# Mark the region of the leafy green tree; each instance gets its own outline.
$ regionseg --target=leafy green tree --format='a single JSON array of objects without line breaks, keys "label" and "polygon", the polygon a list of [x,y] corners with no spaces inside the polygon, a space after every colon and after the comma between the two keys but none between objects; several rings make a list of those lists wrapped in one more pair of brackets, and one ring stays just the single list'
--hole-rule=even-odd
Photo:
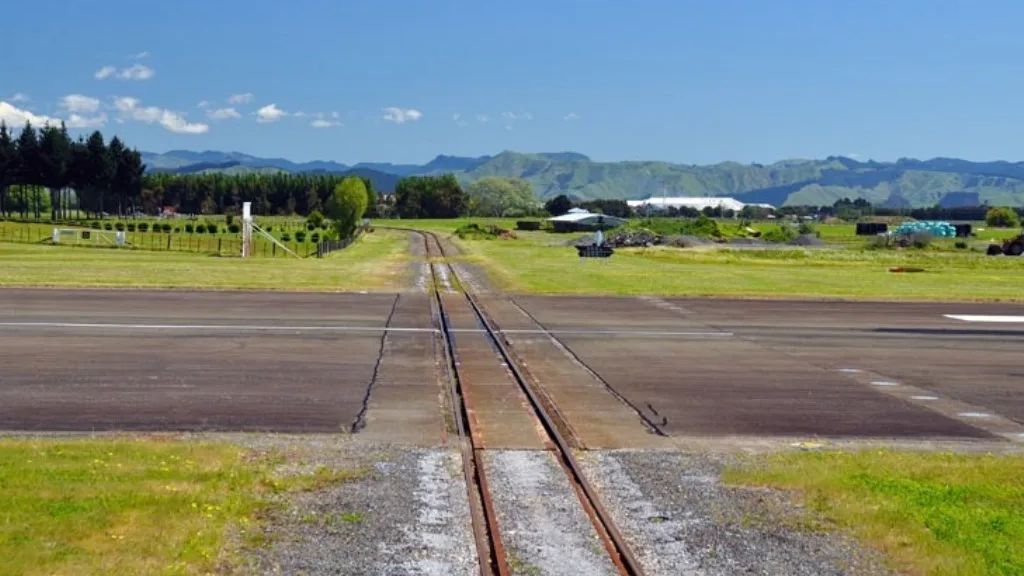
[{"label": "leafy green tree", "polygon": [[473,213],[480,216],[511,217],[519,217],[534,214],[540,210],[540,204],[534,195],[530,184],[524,180],[516,178],[488,177],[473,182],[466,190],[469,202],[474,206]]},{"label": "leafy green tree", "polygon": [[104,198],[113,178],[114,166],[108,153],[103,136],[99,131],[94,131],[86,141],[86,158],[84,164],[86,177],[83,183],[88,194],[86,204],[89,210],[98,213],[102,219],[104,212]]},{"label": "leafy green tree", "polygon": [[992,207],[986,214],[985,220],[987,225],[995,227],[1016,227],[1020,225],[1019,217],[1013,208],[1009,207]]},{"label": "leafy green tree", "polygon": [[335,186],[333,193],[327,203],[328,216],[331,218],[334,229],[339,238],[347,238],[353,234],[367,207],[367,193],[365,185],[361,179],[356,177],[350,177],[344,179]]},{"label": "leafy green tree", "polygon": [[561,194],[547,201],[544,205],[544,209],[553,216],[559,216],[565,214],[573,207],[573,203],[568,196]]}]

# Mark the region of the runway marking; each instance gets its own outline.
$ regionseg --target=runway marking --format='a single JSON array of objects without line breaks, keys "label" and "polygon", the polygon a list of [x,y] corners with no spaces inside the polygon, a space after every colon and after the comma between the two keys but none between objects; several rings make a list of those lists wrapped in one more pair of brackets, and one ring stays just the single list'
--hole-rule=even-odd
[{"label": "runway marking", "polygon": [[878,386],[891,387],[895,386],[899,386],[899,383],[897,382],[881,380],[871,381],[871,385]]},{"label": "runway marking", "polygon": [[841,373],[845,373],[852,374],[860,373],[864,372],[860,369],[852,368],[841,368],[837,370],[837,371]]},{"label": "runway marking", "polygon": [[735,334],[731,332],[715,331],[650,331],[640,330],[636,331],[626,330],[600,330],[550,329],[546,330],[536,329],[507,329],[500,332],[511,334],[568,334],[591,335],[634,335],[657,336],[685,336],[708,337],[731,337]]},{"label": "runway marking", "polygon": [[936,396],[924,395],[916,395],[911,397],[912,399],[920,401],[934,401],[940,399]]},{"label": "runway marking", "polygon": [[959,412],[958,415],[965,418],[988,418],[992,415],[987,413],[981,412]]},{"label": "runway marking", "polygon": [[[439,333],[439,329],[431,328],[369,326],[318,326],[262,325],[194,324],[98,323],[72,322],[0,322],[0,328],[59,328],[82,329],[153,330],[280,331],[300,332],[305,331],[340,332],[383,332]],[[720,337],[731,337],[734,333],[728,332],[698,331],[641,331],[619,330],[573,330],[511,329],[500,331],[511,334],[548,334],[610,335],[668,336]],[[480,333],[485,331],[477,328],[452,328],[450,332],[471,333]]]},{"label": "runway marking", "polygon": [[968,322],[1001,323],[1024,323],[1024,316],[1018,315],[971,315],[945,314],[944,316],[948,318]]},{"label": "runway marking", "polygon": [[55,322],[0,322],[0,328],[7,327],[15,328],[20,327],[89,329],[120,329],[189,330],[230,330],[253,331],[324,331],[347,332],[422,332],[437,333],[437,329],[429,328],[378,327],[370,326],[294,326],[258,325],[156,324],[93,323]]}]

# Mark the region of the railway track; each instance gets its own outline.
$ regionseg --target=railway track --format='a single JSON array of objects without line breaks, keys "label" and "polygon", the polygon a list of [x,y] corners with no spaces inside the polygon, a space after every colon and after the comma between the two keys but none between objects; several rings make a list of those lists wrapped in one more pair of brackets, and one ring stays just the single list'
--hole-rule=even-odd
[{"label": "railway track", "polygon": [[594,489],[583,474],[572,450],[572,445],[561,431],[568,429],[554,410],[550,410],[526,371],[522,369],[501,333],[481,303],[460,279],[454,267],[449,263],[442,243],[435,233],[409,230],[422,236],[431,271],[433,303],[437,320],[441,328],[444,352],[450,378],[449,394],[463,455],[464,473],[468,489],[481,574],[503,576],[511,573],[497,513],[486,472],[484,453],[487,449],[481,439],[481,419],[474,409],[473,392],[467,388],[465,369],[457,360],[456,344],[449,318],[450,307],[465,304],[497,354],[497,358],[527,399],[532,414],[540,424],[539,431],[544,436],[544,445],[552,452],[568,479],[582,508],[592,524],[612,563],[620,575],[641,575],[643,571]]}]

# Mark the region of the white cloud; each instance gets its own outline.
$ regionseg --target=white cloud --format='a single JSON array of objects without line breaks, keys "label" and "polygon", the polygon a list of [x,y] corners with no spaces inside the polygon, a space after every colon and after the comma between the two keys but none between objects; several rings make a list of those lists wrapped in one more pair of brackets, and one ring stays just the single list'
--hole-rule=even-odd
[{"label": "white cloud", "polygon": [[291,114],[293,117],[300,118],[304,118],[310,115],[303,111],[298,111]]},{"label": "white cloud", "polygon": [[142,107],[138,99],[129,97],[122,97],[114,99],[114,106],[122,120],[133,120],[149,124],[158,123],[166,129],[174,133],[191,134],[202,134],[208,132],[209,126],[202,123],[190,123],[181,115],[172,111],[156,107]]},{"label": "white cloud", "polygon": [[217,120],[236,119],[241,117],[241,114],[234,108],[228,107],[208,111],[207,116],[212,119]]},{"label": "white cloud", "polygon": [[255,113],[257,117],[257,122],[262,123],[270,123],[275,122],[288,115],[288,113],[280,109],[273,103],[272,103],[261,108]]},{"label": "white cloud", "polygon": [[422,112],[416,109],[406,109],[395,107],[388,107],[383,109],[384,114],[382,118],[386,121],[393,122],[399,124],[418,121],[423,116]]},{"label": "white cloud", "polygon": [[60,102],[59,107],[67,111],[74,113],[94,113],[100,109],[100,100],[95,98],[90,97],[79,94],[70,94],[63,97]]},{"label": "white cloud", "polygon": [[202,100],[196,104],[196,107],[201,109],[205,109],[209,107],[210,103],[206,100]]},{"label": "white cloud", "polygon": [[528,112],[517,113],[511,112],[503,112],[502,117],[509,121],[526,120],[532,120],[533,118],[532,114]]},{"label": "white cloud", "polygon": [[469,124],[462,117],[462,113],[455,113],[452,115],[452,119],[458,127],[465,127]]},{"label": "white cloud", "polygon": [[147,58],[151,55],[149,51],[143,51],[138,53],[137,53],[132,56],[133,59],[139,60]]},{"label": "white cloud", "polygon": [[75,113],[71,113],[67,121],[67,127],[72,128],[99,128],[105,125],[108,119],[107,113],[102,113],[92,116],[86,116]]},{"label": "white cloud", "polygon": [[59,119],[43,115],[38,115],[24,109],[21,109],[5,101],[0,101],[0,121],[13,128],[22,126],[27,121],[37,126],[48,124],[59,124]]},{"label": "white cloud", "polygon": [[336,121],[331,121],[323,118],[319,118],[312,121],[309,125],[317,129],[336,127],[341,125],[341,123]]},{"label": "white cloud", "polygon": [[27,95],[23,93],[19,92],[10,97],[10,102],[21,103],[28,102],[32,99]]},{"label": "white cloud", "polygon": [[478,122],[484,124],[489,122],[490,120],[489,116],[485,114],[477,114],[476,118]]},{"label": "white cloud", "polygon": [[97,79],[105,79],[113,77],[124,80],[147,80],[151,78],[155,75],[155,71],[151,68],[142,64],[137,63],[129,67],[119,70],[113,66],[104,66],[97,71],[93,76]]},{"label": "white cloud", "polygon": [[129,80],[146,80],[152,78],[156,73],[150,68],[142,64],[135,64],[127,68],[121,70],[118,75],[118,78]]},{"label": "white cloud", "polygon": [[568,121],[580,120],[580,116],[574,112],[570,112],[563,117],[563,120]]},{"label": "white cloud", "polygon": [[229,97],[227,100],[228,103],[233,105],[248,104],[252,102],[255,98],[254,94],[250,93],[242,93],[240,94],[235,94]]}]

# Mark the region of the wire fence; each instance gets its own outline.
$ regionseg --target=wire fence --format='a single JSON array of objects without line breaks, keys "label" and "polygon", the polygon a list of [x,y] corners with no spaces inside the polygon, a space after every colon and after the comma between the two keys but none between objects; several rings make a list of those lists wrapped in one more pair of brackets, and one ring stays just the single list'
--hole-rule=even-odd
[{"label": "wire fence", "polygon": [[[196,253],[227,256],[241,255],[241,247],[242,243],[240,235],[205,235],[201,233],[168,233],[127,231],[125,235],[125,248],[153,251],[163,251]],[[0,224],[0,241],[6,242],[32,244],[51,243],[54,226],[4,222]],[[252,257],[292,257],[275,244],[264,239],[254,239]],[[73,240],[62,241],[68,244],[80,246],[110,247],[113,243],[100,241],[102,234],[111,235],[116,231],[83,230],[79,232],[90,231],[90,238],[79,237]],[[312,242],[278,241],[300,257],[308,257],[318,255],[319,245]]]}]

